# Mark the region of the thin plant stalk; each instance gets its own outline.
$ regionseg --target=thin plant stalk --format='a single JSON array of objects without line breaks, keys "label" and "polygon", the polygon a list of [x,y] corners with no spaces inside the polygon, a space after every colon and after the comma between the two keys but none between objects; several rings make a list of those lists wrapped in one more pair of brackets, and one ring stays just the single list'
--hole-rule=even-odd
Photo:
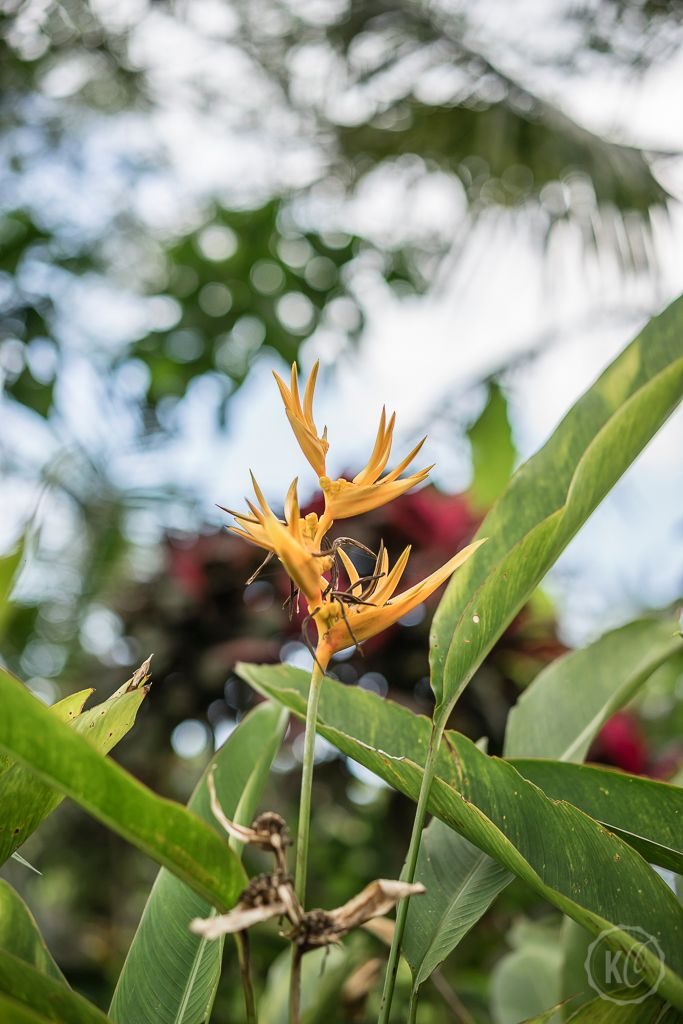
[{"label": "thin plant stalk", "polygon": [[247,931],[235,933],[235,940],[237,948],[241,979],[245,1004],[246,1024],[257,1024],[257,1019],[255,997],[251,973],[251,968],[249,950],[249,939]]},{"label": "thin plant stalk", "polygon": [[453,1020],[454,1024],[476,1024],[475,1020],[466,1007],[461,1001],[457,994],[439,969],[435,969],[430,976],[430,981],[454,1015]]},{"label": "thin plant stalk", "polygon": [[418,988],[413,988],[410,999],[407,1024],[416,1024],[417,1019],[418,999]]},{"label": "thin plant stalk", "polygon": [[[301,906],[305,907],[308,853],[315,743],[319,697],[325,669],[330,655],[317,649],[308,694],[304,739],[304,750],[296,850],[295,875],[295,890]],[[290,985],[290,1024],[299,1024],[300,1014],[301,956],[297,948],[293,946]]]},{"label": "thin plant stalk", "polygon": [[[413,825],[405,867],[400,879],[406,882],[412,882],[414,878],[430,792],[436,766],[436,759],[445,725],[445,718],[433,723]],[[397,911],[396,922],[386,971],[378,1024],[389,1024],[390,1014],[403,937],[408,913],[409,897],[399,903]]]},{"label": "thin plant stalk", "polygon": [[289,1024],[300,1024],[301,1018],[301,968],[302,954],[298,948],[294,946],[292,954],[292,966],[290,990],[290,1003]]},{"label": "thin plant stalk", "polygon": [[318,648],[312,672],[308,696],[304,738],[304,748],[296,852],[295,875],[295,888],[300,904],[305,906],[312,787],[314,765],[314,754],[318,706],[321,686],[328,658],[322,656]]}]

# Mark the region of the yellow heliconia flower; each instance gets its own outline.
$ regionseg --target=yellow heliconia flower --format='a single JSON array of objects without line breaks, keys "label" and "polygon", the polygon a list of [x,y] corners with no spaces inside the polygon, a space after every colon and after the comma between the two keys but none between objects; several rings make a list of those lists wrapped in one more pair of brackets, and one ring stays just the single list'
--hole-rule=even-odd
[{"label": "yellow heliconia flower", "polygon": [[[486,540],[480,539],[465,547],[431,575],[396,597],[393,596],[408,561],[410,546],[405,549],[391,570],[386,550],[382,549],[373,575],[381,577],[366,589],[351,560],[340,547],[339,553],[350,580],[350,600],[328,600],[318,611],[313,613],[319,635],[318,649],[323,661],[338,651],[365,640],[387,629],[428,597],[459,567],[464,564]],[[354,603],[354,598],[359,599],[359,603]]]},{"label": "yellow heliconia flower", "polygon": [[413,460],[420,450],[426,438],[422,439],[395,469],[381,477],[390,456],[395,420],[394,413],[387,423],[386,410],[383,407],[373,452],[365,468],[350,481],[344,479],[332,480],[325,476],[319,478],[325,499],[325,520],[348,518],[374,509],[391,501],[426,479],[431,466],[400,479],[400,475]]},{"label": "yellow heliconia flower", "polygon": [[332,556],[316,554],[319,550],[319,540],[317,536],[318,519],[317,515],[300,518],[297,494],[297,479],[292,482],[285,503],[285,522],[279,520],[271,510],[252,472],[251,476],[258,507],[247,500],[252,516],[233,513],[240,525],[229,528],[232,532],[276,555],[292,580],[305,596],[310,605],[318,607],[322,600],[322,591],[328,585],[322,574],[332,569]]},{"label": "yellow heliconia flower", "polygon": [[287,417],[304,455],[319,477],[324,476],[326,471],[326,457],[329,446],[327,439],[327,428],[323,429],[323,434],[319,437],[313,417],[312,407],[314,391],[320,362],[316,360],[305,388],[303,405],[300,398],[296,362],[291,365],[291,385],[289,389],[280,376],[273,372],[284,403]]}]

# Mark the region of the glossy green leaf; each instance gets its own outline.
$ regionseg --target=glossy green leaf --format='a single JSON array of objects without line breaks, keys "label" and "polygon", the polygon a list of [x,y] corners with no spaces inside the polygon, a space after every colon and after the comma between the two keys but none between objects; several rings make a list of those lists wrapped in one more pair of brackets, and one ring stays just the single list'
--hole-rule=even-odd
[{"label": "glossy green leaf", "polygon": [[643,619],[611,631],[583,649],[571,652],[546,667],[522,695],[509,714],[505,738],[505,754],[509,757],[551,757],[563,761],[583,761],[591,743],[607,719],[632,698],[637,691],[662,664],[683,650],[683,641],[674,620]]},{"label": "glossy green leaf", "polygon": [[497,499],[504,490],[511,476],[517,454],[513,441],[506,400],[499,386],[495,381],[490,381],[488,388],[488,399],[483,411],[467,432],[471,447],[473,479],[469,489],[469,496],[476,507],[486,509]]},{"label": "glossy green leaf", "polygon": [[[559,941],[558,927],[521,920],[512,930],[508,938],[514,948],[497,962],[491,974],[491,1012],[494,1024],[515,1024],[549,1005],[556,1006],[560,997],[560,977],[562,965],[562,951]],[[560,1011],[554,1008],[547,1020],[549,1024],[560,1024],[561,1018]]]},{"label": "glossy green leaf", "polygon": [[[0,864],[18,849],[43,821],[62,801],[63,795],[38,777],[24,764],[16,763],[6,754],[6,769],[0,776]],[[145,686],[134,686],[130,690],[125,683],[121,689],[101,704],[83,712],[82,707],[92,690],[85,690],[67,697],[48,709],[57,719],[70,725],[73,730],[84,736],[93,747],[105,754],[114,747],[133,726],[137,712],[148,691]]]},{"label": "glossy green leaf", "polygon": [[[189,923],[194,917],[209,917],[212,906],[163,868],[156,879],[118,981],[109,1013],[112,1020],[126,1024],[201,1024],[208,1019],[220,976],[223,942],[203,939],[190,932]],[[189,801],[189,808],[206,821],[213,821],[206,784],[207,773],[213,769],[218,798],[227,816],[245,825],[251,822],[274,757],[279,748],[288,718],[287,711],[265,702],[248,714],[212,759]]]},{"label": "glossy green leaf", "polygon": [[[487,756],[465,737],[447,732],[437,757],[436,770],[428,810],[530,885],[534,890],[594,934],[613,926],[611,942],[628,950],[634,941],[621,927],[633,923],[657,938],[665,957],[665,975],[659,991],[683,1010],[683,908],[663,881],[633,849],[573,805],[549,799],[539,788],[525,780],[509,762]],[[387,700],[326,678],[321,689],[318,732],[336,747],[415,800],[420,789],[424,759],[431,729],[429,721]],[[285,704],[300,717],[304,718],[309,681],[307,674],[288,666],[240,666],[239,674],[260,692]],[[649,949],[641,956],[646,979],[658,978],[661,964]]]},{"label": "glossy green leaf", "polygon": [[[58,1024],[107,1024],[108,1018],[96,1007],[71,989],[63,982],[47,975],[18,957],[0,949],[0,994],[6,997],[6,1002],[13,1000],[30,1011],[34,1011],[48,1021]],[[10,1021],[14,1024],[14,1018],[6,1018]]]},{"label": "glossy green leaf", "polygon": [[[69,695],[51,706],[50,710],[61,721],[69,722],[74,720],[81,712],[85,703],[93,691],[91,688]],[[0,750],[0,780],[3,775],[15,762],[14,758]],[[0,789],[0,819],[2,815],[2,789]]]},{"label": "glossy green leaf", "polygon": [[423,983],[447,956],[480,918],[498,894],[510,881],[510,874],[503,866],[435,817],[423,833],[415,876],[426,888],[426,894],[410,902],[405,936],[402,952],[410,966],[415,988]]},{"label": "glossy green leaf", "polygon": [[67,725],[58,721],[52,713],[14,678],[0,669],[0,748],[21,762],[45,782],[74,800],[90,813],[178,876],[219,909],[230,909],[244,885],[245,877],[240,864],[221,836],[215,830],[179,804],[159,797],[111,760],[96,750],[90,742]]},{"label": "glossy green leaf", "polygon": [[435,615],[431,633],[431,684],[436,697],[436,716],[445,716],[489,651],[584,522],[680,402],[683,392],[683,297],[649,323],[572,408],[543,448],[516,472],[508,488],[485,519],[477,535],[489,539],[452,578]]},{"label": "glossy green leaf", "polygon": [[[540,674],[512,711],[505,742],[514,749],[524,750],[527,745],[535,758],[545,749],[549,755],[572,757],[583,754],[604,721],[633,694],[661,663],[683,647],[673,621],[643,620],[609,633],[584,651],[575,652],[556,662]],[[412,967],[415,984],[420,984],[435,965],[429,951],[439,949],[443,960],[512,877],[499,864],[435,819],[423,835],[416,877],[428,887],[426,897],[411,903],[403,951]],[[514,763],[520,772],[552,796],[566,799],[609,826],[650,862],[681,871],[680,841],[683,834],[683,819],[679,810],[670,815],[668,787],[637,778],[635,792],[625,776],[616,775],[617,789],[611,788],[612,799],[604,793],[606,780],[597,774],[584,779],[582,787],[571,788],[571,777],[564,777],[561,769],[575,766],[558,765],[557,786],[547,791],[541,774],[548,761]],[[425,850],[431,830],[439,828],[443,848],[443,872],[430,870],[430,859]],[[427,959],[420,970],[415,969],[423,954]],[[466,899],[468,915],[463,915],[461,902]],[[617,829],[617,819],[631,828]],[[494,891],[489,895],[486,881],[491,880]],[[615,773],[608,773],[608,781],[615,781]],[[647,802],[653,786],[655,799]],[[447,912],[454,900],[453,917]]]},{"label": "glossy green leaf", "polygon": [[537,759],[512,759],[510,763],[526,778],[537,785],[550,797],[557,800],[566,800],[578,807],[616,833],[650,862],[677,872],[683,872],[683,790],[675,786],[611,769]]},{"label": "glossy green leaf", "polygon": [[0,949],[20,958],[42,972],[66,984],[64,977],[49,951],[32,914],[17,892],[5,881],[0,879]]}]

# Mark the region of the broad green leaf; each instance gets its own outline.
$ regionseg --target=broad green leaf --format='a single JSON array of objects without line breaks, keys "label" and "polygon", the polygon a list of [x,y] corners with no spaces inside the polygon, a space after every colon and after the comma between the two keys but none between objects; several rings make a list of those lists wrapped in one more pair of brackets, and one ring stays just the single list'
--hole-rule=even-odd
[{"label": "broad green leaf", "polygon": [[[75,719],[81,712],[85,703],[94,690],[90,688],[67,696],[54,704],[50,709],[61,721],[69,722]],[[4,774],[15,762],[13,758],[0,750],[0,780]],[[0,819],[2,816],[2,793],[0,789]]]},{"label": "broad green leaf", "polygon": [[50,1018],[31,1009],[11,998],[0,993],[0,1024],[50,1024]]},{"label": "broad green leaf", "polygon": [[[108,1019],[99,1009],[68,987],[65,983],[47,975],[18,957],[0,949],[0,993],[6,997],[6,1002],[13,1000],[28,1010],[34,1011],[48,1021],[58,1024],[107,1024]],[[10,1020],[14,1024],[15,1018],[7,1017],[8,1024]],[[33,1020],[29,1015],[26,1020]]]},{"label": "broad green leaf", "polygon": [[498,894],[510,881],[510,872],[436,817],[423,832],[415,878],[426,886],[426,894],[410,902],[402,952],[410,966],[415,987],[421,985],[450,953],[470,929],[480,918]]},{"label": "broad green leaf", "polygon": [[[611,993],[611,999],[597,997],[564,1018],[568,1024],[681,1024],[681,1015],[678,1010],[668,1005],[655,996],[645,994],[641,1002],[633,1002],[637,995],[631,988]],[[526,1020],[522,1024],[546,1024],[553,1019],[555,1014],[564,1007],[563,1003],[556,1007]]]},{"label": "broad green leaf", "polygon": [[675,786],[612,769],[537,759],[511,759],[510,763],[526,778],[537,785],[552,799],[568,801],[605,825],[638,851],[648,861],[677,872],[683,872],[683,790]]},{"label": "broad green leaf", "polygon": [[66,984],[64,977],[49,951],[32,914],[17,892],[5,880],[0,880],[0,949],[20,958],[40,971]]},{"label": "broad green leaf", "polygon": [[[515,948],[496,963],[491,975],[491,1011],[494,1024],[515,1024],[549,1005],[556,1006],[560,997],[560,977],[562,965],[562,951],[559,941],[558,928],[521,920],[513,929],[509,938]],[[553,1010],[547,1024],[560,1024],[561,1018],[559,1010]]]},{"label": "broad green leaf", "polygon": [[[63,795],[39,778],[25,765],[14,762],[8,756],[6,771],[0,775],[0,864],[16,851],[42,822],[63,801]],[[72,729],[85,737],[91,745],[102,753],[106,753],[114,747],[133,726],[137,712],[148,691],[146,686],[134,686],[128,691],[125,685],[103,703],[84,712],[80,711],[92,690],[87,690],[71,695],[48,709],[57,719],[70,725]]]},{"label": "broad green leaf", "polygon": [[473,477],[469,490],[469,497],[478,508],[487,509],[503,492],[511,476],[516,456],[516,452],[509,420],[506,400],[499,386],[494,380],[488,384],[488,399],[483,411],[467,432],[471,444]]},{"label": "broad green leaf", "polygon": [[[428,810],[530,885],[533,889],[595,935],[611,926],[611,944],[629,950],[635,942],[622,926],[638,925],[656,938],[665,955],[665,973],[660,988],[661,994],[683,1010],[683,908],[664,882],[633,849],[569,803],[553,801],[505,761],[485,755],[464,736],[446,732],[438,757]],[[431,727],[429,721],[387,700],[326,678],[321,689],[318,732],[329,742],[416,801]],[[300,717],[305,717],[309,679],[307,674],[288,666],[238,666],[239,674],[260,692],[285,704]],[[642,954],[643,973],[648,981],[659,976],[661,963],[649,949]]]},{"label": "broad green leaf", "polygon": [[[220,975],[223,943],[200,938],[189,931],[189,922],[196,917],[209,917],[212,906],[163,868],[156,879],[118,981],[109,1013],[112,1020],[124,1024],[200,1024],[208,1019]],[[217,793],[222,807],[228,817],[245,825],[251,822],[274,756],[279,748],[288,718],[287,711],[265,702],[248,714],[212,759],[189,801],[189,808],[205,820],[213,821],[206,784],[207,775],[213,768]]]},{"label": "broad green leaf", "polygon": [[230,909],[244,885],[245,875],[236,857],[215,830],[179,804],[156,795],[118,765],[95,749],[89,741],[58,719],[15,679],[0,669],[0,748],[21,762],[45,782],[80,804],[83,808],[161,864],[167,867],[219,909]]},{"label": "broad green leaf", "polygon": [[572,408],[543,448],[516,472],[508,488],[484,520],[477,535],[489,540],[453,575],[435,615],[431,632],[431,683],[436,699],[436,716],[444,718],[488,652],[584,522],[672,412],[683,396],[683,298],[679,298],[641,332]]},{"label": "broad green leaf", "polygon": [[634,695],[639,688],[663,663],[683,650],[683,641],[674,620],[643,619],[607,633],[585,648],[568,654],[543,669],[509,713],[505,738],[505,755],[509,757],[551,757],[563,761],[583,761],[591,743],[605,722]]},{"label": "broad green leaf", "polygon": [[[556,755],[583,753],[600,726],[667,657],[681,649],[681,638],[674,635],[674,623],[646,619],[610,633],[585,650],[567,656],[543,671],[517,704],[517,721],[506,738],[512,747],[524,749],[529,731],[532,756],[538,757],[543,748]],[[423,834],[416,875],[427,887],[427,895],[410,905],[404,952],[413,972],[415,985],[421,984],[437,964],[429,954],[437,948],[443,960],[472,925],[478,920],[511,877],[499,864],[435,819]],[[549,761],[512,761],[522,775],[539,785],[549,796],[566,799],[610,827],[651,862],[676,870],[683,870],[680,838],[683,834],[683,799],[673,799],[667,786],[606,771],[606,780],[598,769],[572,788],[574,766],[549,765],[553,787],[544,786],[544,772]],[[443,870],[438,871],[439,855],[428,851],[431,830],[439,829]],[[481,883],[481,877],[493,880],[493,891]],[[462,917],[462,900],[466,901],[469,917]],[[417,969],[423,954],[426,962]],[[617,783],[610,789],[606,782]],[[449,915],[452,900],[454,914]]]}]

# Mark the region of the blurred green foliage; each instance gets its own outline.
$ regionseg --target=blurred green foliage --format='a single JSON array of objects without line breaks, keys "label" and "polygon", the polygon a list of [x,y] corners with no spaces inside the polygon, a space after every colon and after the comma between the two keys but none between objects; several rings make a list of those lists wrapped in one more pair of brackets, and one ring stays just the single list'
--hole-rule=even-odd
[{"label": "blurred green foliage", "polygon": [[[309,338],[331,331],[344,352],[363,332],[367,312],[361,272],[366,266],[398,292],[429,290],[452,256],[467,251],[470,228],[483,213],[517,213],[546,245],[556,224],[572,222],[587,247],[607,250],[626,271],[648,269],[650,218],[667,207],[651,154],[586,129],[540,87],[545,69],[588,75],[597,64],[636,74],[680,46],[682,4],[673,0],[602,0],[592,5],[557,4],[561,44],[551,52],[527,39],[521,53],[464,5],[356,0],[327,5],[235,0],[224,5],[232,28],[213,30],[208,5],[139,1],[134,11],[82,0],[10,0],[0,6],[0,118],[2,131],[0,223],[0,469],[4,487],[43,493],[42,518],[64,526],[65,546],[32,545],[33,584],[11,606],[1,602],[3,662],[49,690],[59,675],[72,690],[88,675],[105,694],[121,668],[97,649],[83,650],[89,622],[98,615],[117,636],[119,662],[156,650],[156,687],[119,755],[136,774],[162,792],[185,799],[204,764],[209,742],[243,712],[249,698],[230,670],[236,660],[278,659],[283,640],[299,643],[299,624],[285,621],[278,580],[266,575],[245,602],[241,583],[253,569],[251,553],[203,528],[204,511],[178,489],[161,490],[114,480],[106,447],[98,449],[92,438],[119,434],[123,411],[134,421],[125,442],[132,448],[161,444],[179,428],[168,411],[181,405],[193,382],[208,376],[215,384],[215,423],[227,433],[231,399],[265,351],[293,361]],[[41,878],[12,863],[6,871],[41,911],[47,939],[71,980],[104,1006],[155,869],[71,806],[64,805],[32,840],[26,854],[45,872]],[[238,125],[271,141],[272,177],[247,200],[225,188],[189,193],[163,228],[147,219],[136,198],[174,175],[173,159],[165,146],[112,143],[114,157],[93,163],[88,154],[91,137],[127,139],[128,126],[146,125],[153,141],[157,115],[168,113],[166,83],[135,41],[146,18],[157,30],[181,29],[209,44],[216,61],[195,67],[178,89],[197,120],[211,110],[217,140]],[[407,804],[330,759],[316,774],[317,826],[325,840],[311,851],[312,876],[326,881],[315,897],[336,906],[372,877],[397,875],[403,857]],[[372,518],[362,540],[414,544],[417,567],[425,570],[476,527],[477,511],[496,495],[515,458],[502,392],[492,380],[488,406],[471,431],[475,483],[468,500],[423,492],[397,505],[395,519]],[[552,610],[538,601],[524,612],[493,653],[461,708],[463,730],[500,740],[505,713],[516,690],[562,650]],[[397,628],[390,643],[335,667],[344,682],[393,687],[418,710],[427,710],[425,622]],[[446,980],[485,1021],[490,968],[502,951],[500,936],[520,909],[537,915],[539,906],[520,884],[506,892],[457,956]],[[422,227],[413,221],[415,188],[438,173],[463,200],[465,220]],[[388,233],[357,223],[353,203],[373,176],[406,184]],[[158,516],[166,504],[183,505],[187,532],[169,531],[157,543],[152,569],[127,527],[130,510]],[[87,361],[98,420],[79,435],[68,415],[75,360]],[[267,802],[290,816],[297,772],[294,729]],[[293,180],[281,171],[277,128],[315,153],[308,172]],[[171,748],[168,736],[188,719],[201,723],[208,739],[204,751],[183,760]],[[214,68],[239,60],[246,69],[243,87],[227,97]],[[46,429],[31,460],[15,442],[25,423],[36,420]],[[449,1020],[448,1000],[431,988],[425,997],[425,1020]],[[234,978],[227,971],[216,1011],[231,1020]],[[653,745],[673,745],[669,722],[648,718]],[[270,91],[255,126],[248,100],[266,83]],[[110,337],[111,313],[130,307],[138,312]],[[257,969],[263,978],[280,945],[274,934]],[[15,555],[0,562],[3,587],[14,575]],[[381,854],[387,830],[397,837],[389,865]],[[142,384],[128,390],[120,382],[131,369]],[[86,293],[97,297],[84,314],[76,299]],[[661,705],[678,684],[662,682]],[[374,956],[384,953],[377,939],[365,940]]]}]

